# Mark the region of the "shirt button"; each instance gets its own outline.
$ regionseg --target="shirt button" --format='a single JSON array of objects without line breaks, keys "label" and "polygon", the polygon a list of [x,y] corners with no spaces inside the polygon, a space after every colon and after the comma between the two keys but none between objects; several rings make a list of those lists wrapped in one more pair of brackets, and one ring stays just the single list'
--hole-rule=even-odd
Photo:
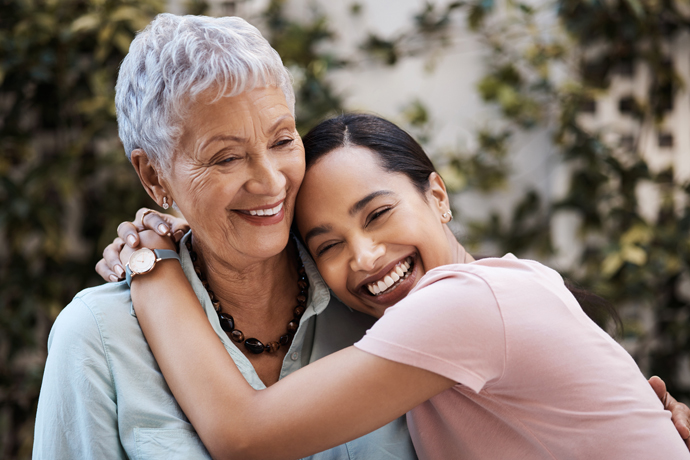
[{"label": "shirt button", "polygon": [[299,353],[297,352],[293,352],[290,356],[291,360],[296,361],[299,357]]}]

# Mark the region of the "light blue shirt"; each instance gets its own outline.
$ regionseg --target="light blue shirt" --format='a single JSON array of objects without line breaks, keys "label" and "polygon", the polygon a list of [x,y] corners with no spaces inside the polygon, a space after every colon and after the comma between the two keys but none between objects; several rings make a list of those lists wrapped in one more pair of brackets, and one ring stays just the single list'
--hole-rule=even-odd
[{"label": "light blue shirt", "polygon": [[[133,311],[128,287],[125,282],[107,284],[81,291],[56,319],[48,340],[48,355],[38,405],[33,454],[33,459],[205,459],[210,458],[200,439],[172,395],[145,340]],[[373,318],[350,310],[332,296],[306,251],[298,246],[310,283],[309,297],[307,307],[282,366],[281,378],[322,357],[357,342],[374,322]],[[309,458],[314,460],[417,459],[403,417],[372,433]],[[207,293],[196,276],[186,246],[180,244],[181,264],[215,331],[246,380],[256,389],[266,388],[249,361],[222,330]],[[235,416],[229,407],[227,417]]]}]

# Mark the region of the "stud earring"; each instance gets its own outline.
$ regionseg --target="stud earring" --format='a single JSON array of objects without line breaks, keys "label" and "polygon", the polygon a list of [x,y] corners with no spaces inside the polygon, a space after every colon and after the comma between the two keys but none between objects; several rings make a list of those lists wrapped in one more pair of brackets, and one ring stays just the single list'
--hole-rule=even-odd
[{"label": "stud earring", "polygon": [[164,195],[163,200],[162,208],[166,210],[169,208],[169,205],[167,201],[167,196],[165,196]]},{"label": "stud earring", "polygon": [[442,213],[442,218],[447,219],[450,221],[453,219],[452,211],[448,210],[448,211],[443,214]]}]

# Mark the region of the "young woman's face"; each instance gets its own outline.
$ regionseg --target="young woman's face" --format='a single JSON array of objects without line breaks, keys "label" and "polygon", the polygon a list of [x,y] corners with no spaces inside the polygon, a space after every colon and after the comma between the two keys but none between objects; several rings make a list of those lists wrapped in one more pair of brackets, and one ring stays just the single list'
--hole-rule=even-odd
[{"label": "young woman's face", "polygon": [[448,198],[442,181],[435,173],[430,176],[430,189],[422,194],[404,174],[387,172],[378,163],[376,155],[364,147],[343,147],[330,152],[316,162],[307,172],[298,195],[296,219],[299,230],[324,279],[337,296],[350,307],[379,318],[387,308],[405,297],[427,271],[438,266],[452,263],[451,249],[442,214],[448,210]]}]

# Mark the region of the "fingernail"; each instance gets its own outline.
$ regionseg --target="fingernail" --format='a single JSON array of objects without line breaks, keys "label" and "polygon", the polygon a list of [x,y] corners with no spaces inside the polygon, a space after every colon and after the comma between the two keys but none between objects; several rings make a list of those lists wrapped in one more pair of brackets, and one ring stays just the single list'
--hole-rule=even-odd
[{"label": "fingernail", "polygon": [[161,235],[164,235],[168,233],[169,231],[167,225],[166,225],[162,223],[158,225],[158,230]]},{"label": "fingernail", "polygon": [[127,236],[127,238],[128,244],[132,247],[134,247],[136,243],[136,239],[133,234],[132,236],[131,234]]},{"label": "fingernail", "polygon": [[110,281],[113,282],[117,282],[119,279],[116,275],[112,274],[109,277]]},{"label": "fingernail", "polygon": [[117,265],[114,268],[117,274],[120,279],[122,277],[124,273],[124,269],[121,266]]}]

